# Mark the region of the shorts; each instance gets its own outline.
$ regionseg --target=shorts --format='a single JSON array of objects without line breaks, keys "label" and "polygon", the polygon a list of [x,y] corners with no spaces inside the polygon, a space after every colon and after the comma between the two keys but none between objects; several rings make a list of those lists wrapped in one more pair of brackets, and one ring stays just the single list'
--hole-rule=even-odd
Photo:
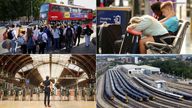
[{"label": "shorts", "polygon": [[[161,35],[153,36],[154,41],[158,43],[163,43],[160,39],[163,37],[169,36],[169,34],[163,34],[165,35]],[[164,41],[168,44],[172,44],[174,40],[174,38],[167,38],[169,39],[164,39]]]}]

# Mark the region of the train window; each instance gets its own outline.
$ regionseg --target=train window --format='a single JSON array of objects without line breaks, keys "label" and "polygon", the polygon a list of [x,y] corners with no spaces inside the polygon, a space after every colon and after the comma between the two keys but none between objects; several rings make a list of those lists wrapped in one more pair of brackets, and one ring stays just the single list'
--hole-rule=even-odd
[{"label": "train window", "polygon": [[58,6],[52,6],[52,11],[60,11],[60,7]]}]

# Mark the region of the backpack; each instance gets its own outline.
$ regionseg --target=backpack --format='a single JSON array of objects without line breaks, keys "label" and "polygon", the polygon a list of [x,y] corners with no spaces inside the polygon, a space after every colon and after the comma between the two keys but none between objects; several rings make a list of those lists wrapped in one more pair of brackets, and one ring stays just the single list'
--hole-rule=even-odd
[{"label": "backpack", "polygon": [[44,86],[44,91],[46,92],[50,92],[50,80],[46,80],[43,82]]},{"label": "backpack", "polygon": [[11,40],[15,37],[13,36],[12,31],[14,30],[10,30],[7,35],[9,36],[7,38]]},{"label": "backpack", "polygon": [[4,32],[3,35],[3,40],[6,40],[7,38],[7,32]]},{"label": "backpack", "polygon": [[69,37],[73,35],[72,30],[71,28],[67,28],[66,32],[66,36]]},{"label": "backpack", "polygon": [[40,34],[39,34],[37,38],[37,44],[41,44],[45,41],[43,41],[43,36],[42,36],[44,33]]},{"label": "backpack", "polygon": [[19,46],[24,44],[25,42],[25,41],[24,37],[20,36],[17,38],[17,41]]},{"label": "backpack", "polygon": [[48,29],[46,29],[45,32],[46,33],[48,38],[51,38],[52,36],[52,34],[50,30]]},{"label": "backpack", "polygon": [[89,36],[93,33],[93,32],[94,31],[89,28],[86,29],[86,34]]},{"label": "backpack", "polygon": [[82,30],[81,26],[78,26],[76,32],[78,33],[76,34],[81,34]]},{"label": "backpack", "polygon": [[30,36],[27,43],[27,47],[30,49],[34,47],[35,45],[35,43],[32,36]]}]

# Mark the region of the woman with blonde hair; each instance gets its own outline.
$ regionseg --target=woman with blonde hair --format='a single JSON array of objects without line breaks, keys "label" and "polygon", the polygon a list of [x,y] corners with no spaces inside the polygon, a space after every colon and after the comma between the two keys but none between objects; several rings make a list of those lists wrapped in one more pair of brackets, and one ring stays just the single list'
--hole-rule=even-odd
[{"label": "woman with blonde hair", "polygon": [[[149,41],[151,42],[155,42],[162,43],[160,39],[161,38],[167,36],[169,36],[169,34],[167,30],[163,26],[160,22],[153,17],[148,15],[146,15],[139,17],[135,17],[131,18],[130,23],[131,23],[127,28],[127,30],[130,29],[137,31],[142,32],[142,36],[144,36],[140,39],[139,43],[140,53],[142,54],[146,54],[146,52],[145,43]],[[167,43],[171,43],[169,41],[165,40]]]}]

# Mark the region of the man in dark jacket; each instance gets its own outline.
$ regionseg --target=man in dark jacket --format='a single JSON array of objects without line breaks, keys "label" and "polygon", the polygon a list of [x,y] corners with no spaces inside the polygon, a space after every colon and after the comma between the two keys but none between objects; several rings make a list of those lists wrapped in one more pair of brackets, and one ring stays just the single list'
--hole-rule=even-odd
[{"label": "man in dark jacket", "polygon": [[47,107],[46,100],[48,101],[48,107],[52,107],[50,105],[50,94],[52,87],[53,84],[52,83],[49,79],[49,76],[46,76],[46,80],[41,83],[40,85],[44,87],[44,92],[45,94],[44,99],[44,103],[45,107]]}]

